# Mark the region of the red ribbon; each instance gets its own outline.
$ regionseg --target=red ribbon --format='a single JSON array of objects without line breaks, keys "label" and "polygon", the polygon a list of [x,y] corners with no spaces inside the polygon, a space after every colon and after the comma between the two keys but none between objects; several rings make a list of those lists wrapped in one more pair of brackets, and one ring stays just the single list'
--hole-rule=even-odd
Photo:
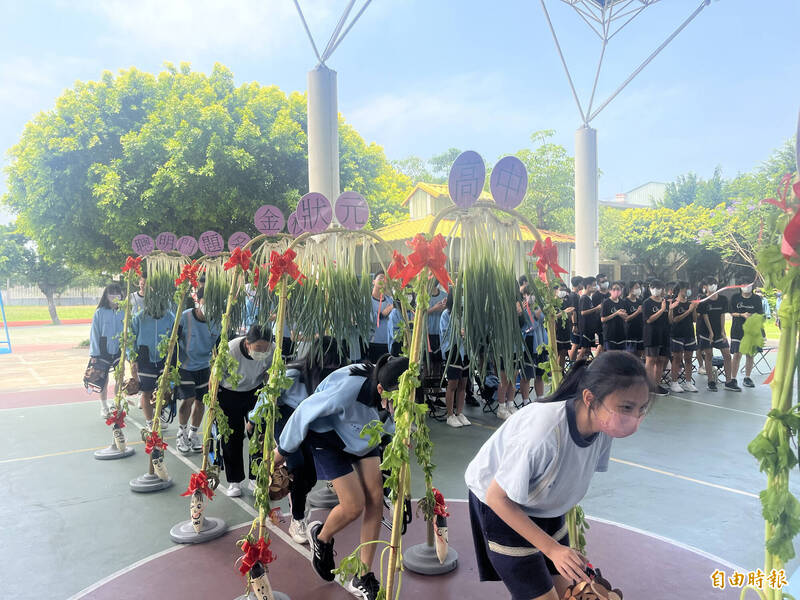
[{"label": "red ribbon", "polygon": [[283,274],[287,274],[295,280],[302,284],[303,280],[307,277],[301,273],[298,266],[294,261],[296,254],[290,247],[282,255],[275,251],[271,251],[270,262],[270,272],[269,287],[270,291],[274,291],[274,289]]},{"label": "red ribbon", "polygon": [[253,270],[253,286],[257,288],[260,278],[260,268],[259,266],[255,266]]},{"label": "red ribbon", "polygon": [[242,557],[242,562],[239,568],[241,575],[247,574],[257,561],[263,564],[268,564],[274,561],[276,558],[275,554],[269,549],[270,541],[265,541],[262,536],[256,544],[251,544],[249,541],[245,540],[242,546],[242,550],[244,554]]},{"label": "red ribbon", "polygon": [[444,499],[443,495],[438,489],[434,487],[432,491],[434,495],[435,502],[434,511],[435,514],[446,518],[450,516],[449,512],[447,512],[447,506]]},{"label": "red ribbon", "polygon": [[167,444],[162,439],[156,431],[152,431],[149,435],[146,440],[145,449],[145,453],[150,454],[152,450],[157,448],[162,450],[167,448]]},{"label": "red ribbon", "polygon": [[142,276],[141,265],[142,257],[140,256],[133,258],[132,256],[128,256],[124,265],[121,270],[123,273],[127,272],[131,270],[135,271],[138,275]]},{"label": "red ribbon", "polygon": [[213,497],[214,493],[208,482],[208,478],[205,471],[200,471],[191,475],[188,489],[180,496],[186,496],[191,495],[198,490],[204,494],[211,500]]},{"label": "red ribbon", "polygon": [[407,264],[401,272],[403,288],[427,266],[442,286],[449,287],[451,281],[445,266],[447,256],[442,252],[446,245],[446,241],[440,233],[429,242],[422,234],[418,234],[411,240],[405,243],[414,251],[408,255]]},{"label": "red ribbon", "polygon": [[252,253],[249,249],[245,250],[237,246],[232,253],[228,261],[224,265],[224,270],[228,270],[238,265],[242,268],[243,271],[249,271],[250,260]]},{"label": "red ribbon", "polygon": [[555,276],[560,279],[560,274],[567,274],[567,271],[562,268],[558,263],[558,251],[557,246],[553,244],[551,238],[547,237],[544,243],[539,240],[536,241],[532,250],[528,255],[539,257],[536,264],[538,271],[539,278],[547,284],[547,272],[548,268],[552,269]]},{"label": "red ribbon", "polygon": [[396,250],[394,250],[391,264],[390,265],[387,270],[388,277],[392,279],[401,279],[403,271],[407,266],[407,262],[404,256]]},{"label": "red ribbon", "polygon": [[176,286],[180,286],[183,282],[188,280],[192,288],[197,288],[199,285],[197,278],[200,270],[200,265],[197,260],[196,260],[191,263],[184,265],[180,275],[175,281]]},{"label": "red ribbon", "polygon": [[106,420],[106,425],[116,425],[121,428],[126,426],[124,419],[127,413],[123,410],[114,409],[112,412],[110,412]]}]

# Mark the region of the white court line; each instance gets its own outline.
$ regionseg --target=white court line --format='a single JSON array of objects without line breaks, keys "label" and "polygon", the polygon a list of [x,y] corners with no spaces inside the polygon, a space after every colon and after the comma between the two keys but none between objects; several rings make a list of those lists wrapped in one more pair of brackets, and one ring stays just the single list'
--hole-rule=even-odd
[{"label": "white court line", "polygon": [[744,414],[755,416],[766,420],[766,414],[756,413],[713,404],[694,400],[670,394],[667,397],[676,399],[691,403],[734,412]]}]

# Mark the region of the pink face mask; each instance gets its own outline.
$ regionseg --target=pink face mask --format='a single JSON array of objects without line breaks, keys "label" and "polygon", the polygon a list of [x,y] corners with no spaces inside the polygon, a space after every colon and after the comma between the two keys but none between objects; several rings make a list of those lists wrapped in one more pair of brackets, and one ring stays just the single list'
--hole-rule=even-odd
[{"label": "pink face mask", "polygon": [[632,415],[625,415],[612,411],[601,404],[603,410],[597,412],[597,421],[601,431],[614,438],[623,438],[631,435],[636,432],[645,415],[636,416]]}]

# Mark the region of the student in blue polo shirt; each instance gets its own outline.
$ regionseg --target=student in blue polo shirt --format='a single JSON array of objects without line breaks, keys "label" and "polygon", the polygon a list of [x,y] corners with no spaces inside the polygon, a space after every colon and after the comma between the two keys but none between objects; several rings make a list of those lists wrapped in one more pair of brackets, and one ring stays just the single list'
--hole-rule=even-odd
[{"label": "student in blue polo shirt", "polygon": [[372,335],[369,341],[367,356],[372,363],[376,362],[381,355],[389,353],[390,348],[387,343],[388,335],[389,316],[394,308],[394,302],[391,296],[384,295],[383,291],[385,286],[385,273],[381,270],[376,273],[373,281],[371,321]]},{"label": "student in blue polo shirt", "polygon": [[[106,420],[109,412],[107,387],[108,383],[109,371],[115,368],[121,356],[120,340],[123,329],[124,313],[118,306],[118,302],[122,300],[123,293],[121,286],[117,283],[112,283],[106,286],[92,319],[90,334],[90,365],[94,377],[90,380],[86,380],[87,389],[99,390],[101,409],[101,417]],[[116,382],[115,387],[119,386],[121,382]]]}]

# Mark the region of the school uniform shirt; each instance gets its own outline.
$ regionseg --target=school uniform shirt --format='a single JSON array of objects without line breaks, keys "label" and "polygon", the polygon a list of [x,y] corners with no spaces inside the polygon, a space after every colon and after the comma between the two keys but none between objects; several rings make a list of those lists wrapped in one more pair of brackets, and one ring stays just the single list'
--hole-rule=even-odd
[{"label": "school uniform shirt", "polygon": [[[643,320],[641,312],[639,315],[627,321],[626,328],[626,339],[628,343],[637,343],[643,341]],[[623,302],[624,308],[629,316],[636,312],[642,305],[642,301],[638,299],[632,300],[626,298]]]},{"label": "school uniform shirt", "polygon": [[[695,323],[696,335],[698,339],[702,338],[704,339],[708,339],[708,330],[706,325],[705,320],[702,316],[702,310],[704,303],[699,303],[696,312],[696,319]],[[708,295],[701,294],[698,298],[698,300],[704,300]]]},{"label": "school uniform shirt", "polygon": [[[387,344],[390,348],[395,341],[399,342],[401,341],[398,337],[401,324],[406,323],[410,325],[413,321],[413,316],[411,312],[406,318],[404,318],[401,310],[397,308],[394,308],[388,317],[387,336]],[[436,332],[438,335],[438,330]]]},{"label": "school uniform shirt", "polygon": [[[440,334],[440,350],[443,357],[446,361],[451,345],[451,335],[450,331],[451,317],[451,312],[446,308],[441,314],[439,336]],[[459,353],[462,359],[466,356],[464,346],[459,332],[453,335],[457,345]]]},{"label": "school uniform shirt", "polygon": [[131,307],[131,315],[134,315],[143,310],[144,306],[144,296],[137,291],[130,294],[129,300]]},{"label": "school uniform shirt", "polygon": [[[763,303],[762,297],[754,293],[746,298],[740,293],[736,293],[731,299],[730,304],[730,313],[739,313],[764,314]],[[731,327],[731,340],[741,341],[743,334],[743,325],[746,319],[743,317],[733,317]]]},{"label": "school uniform shirt", "polygon": [[[309,396],[306,385],[303,379],[301,370],[290,368],[286,372],[286,377],[290,378],[293,382],[290,388],[283,391],[278,399],[278,406],[286,406],[294,410]],[[248,414],[248,418],[252,421],[260,406],[267,402],[266,397],[259,396],[253,410]]]},{"label": "school uniform shirt", "polygon": [[[441,317],[442,311],[436,312],[428,312],[427,317],[427,332],[432,335],[439,335],[439,322]],[[446,300],[447,294],[437,287],[437,294],[430,297],[429,304],[429,308],[444,300]]]},{"label": "school uniform shirt", "polygon": [[131,331],[134,338],[137,351],[137,360],[145,362],[156,363],[162,362],[165,358],[160,356],[158,348],[162,338],[171,336],[175,318],[173,311],[167,311],[161,318],[155,319],[143,311],[133,316],[131,327]]},{"label": "school uniform shirt", "polygon": [[[626,340],[625,321],[620,315],[606,321],[602,325],[604,341],[622,345]],[[624,301],[620,299],[616,302],[609,298],[603,300],[601,312],[602,317],[607,317],[612,314],[621,309],[625,309]]]},{"label": "school uniform shirt", "polygon": [[668,347],[670,340],[670,332],[668,314],[668,307],[658,319],[652,323],[648,323],[648,319],[661,309],[662,301],[657,302],[650,297],[643,301],[643,339],[645,347]]},{"label": "school uniform shirt", "polygon": [[[730,311],[728,299],[724,296],[718,295],[715,299],[707,300],[699,304],[698,309],[698,314],[700,319],[704,315],[708,316],[712,331],[706,331],[706,339],[713,341],[719,340],[725,337],[724,328],[724,315]],[[703,323],[705,331],[705,323]]]},{"label": "school uniform shirt", "polygon": [[[693,316],[687,316],[679,322],[673,322],[671,325],[671,338],[679,341],[688,340],[694,340],[695,336]],[[684,314],[690,310],[691,306],[690,301],[677,304],[679,305],[673,311],[673,319]]]},{"label": "school uniform shirt", "polygon": [[245,347],[245,336],[241,336],[230,340],[228,344],[230,353],[238,364],[238,368],[239,380],[236,386],[227,378],[222,382],[222,386],[229,390],[234,390],[238,392],[245,392],[254,390],[263,385],[268,367],[271,363],[275,345],[272,346],[272,350],[265,359],[259,360],[254,359],[250,356]]},{"label": "school uniform shirt", "polygon": [[372,335],[370,339],[370,343],[386,344],[388,333],[388,316],[384,316],[380,313],[389,305],[393,305],[394,302],[391,296],[383,296],[380,301],[371,296],[372,303],[371,320]]},{"label": "school uniform shirt", "polygon": [[188,309],[182,312],[179,327],[178,339],[181,368],[188,371],[197,371],[209,367],[213,350],[218,342],[220,334],[220,329],[218,325],[210,324],[203,318],[199,318],[196,309]]},{"label": "school uniform shirt", "polygon": [[124,311],[100,307],[94,312],[90,333],[90,357],[97,357],[105,355],[115,356],[120,353],[120,340],[123,329]]},{"label": "school uniform shirt", "polygon": [[[574,316],[576,325],[578,327],[578,331],[580,334],[579,312],[578,314],[580,295],[575,292],[570,292],[567,297],[569,307],[573,307],[575,310]],[[571,322],[569,325],[571,329]]]},{"label": "school uniform shirt", "polygon": [[341,441],[344,451],[357,456],[364,456],[375,447],[369,443],[369,439],[359,436],[365,425],[380,418],[378,410],[373,406],[376,401],[369,378],[351,374],[352,366],[346,366],[333,372],[320,383],[315,392],[300,403],[286,423],[279,439],[278,450],[283,456],[287,456],[298,449],[310,430],[321,434],[334,432]]},{"label": "school uniform shirt", "polygon": [[591,309],[595,307],[591,297],[585,294],[580,296],[578,309],[579,313],[579,328],[582,335],[588,338],[599,332],[600,328],[600,314],[596,312],[589,315],[583,315],[582,311]]},{"label": "school uniform shirt", "polygon": [[[570,342],[570,334],[572,329],[571,314],[556,317],[556,339],[560,342]],[[561,310],[564,311],[571,306],[571,301],[569,295],[568,295],[561,299]]]},{"label": "school uniform shirt", "polygon": [[587,491],[594,471],[607,471],[612,439],[602,431],[584,439],[578,430],[573,397],[565,401],[545,403],[535,402],[524,407],[502,425],[484,444],[466,469],[465,480],[470,491],[485,504],[487,491],[493,478],[512,501],[518,504],[529,516],[543,518],[561,516],[582,500]]},{"label": "school uniform shirt", "polygon": [[[527,312],[532,320],[532,325],[531,334],[533,337],[533,346],[534,350],[538,349],[540,345],[546,345],[549,343],[549,339],[546,327],[544,314],[539,306],[530,306],[529,304],[528,310],[522,312]],[[535,317],[536,310],[540,310],[539,317]],[[534,298],[530,297],[529,300],[530,303]]]}]

